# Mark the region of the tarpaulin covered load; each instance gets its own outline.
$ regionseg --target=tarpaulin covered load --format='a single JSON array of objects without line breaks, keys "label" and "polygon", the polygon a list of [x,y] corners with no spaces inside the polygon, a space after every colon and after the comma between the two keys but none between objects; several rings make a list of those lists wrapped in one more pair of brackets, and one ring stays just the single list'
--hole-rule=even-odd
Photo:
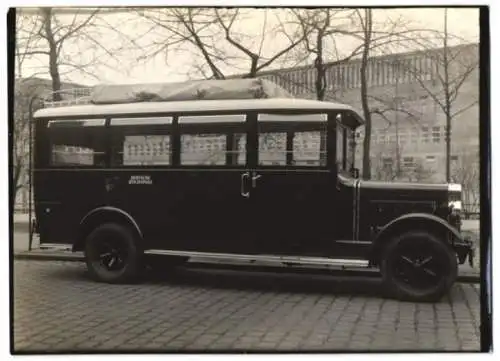
[{"label": "tarpaulin covered load", "polygon": [[130,84],[111,85],[99,85],[94,87],[91,99],[91,103],[96,104],[109,104],[143,102],[179,101],[200,100],[248,99],[259,98],[294,98],[285,89],[266,79],[249,79],[207,80],[173,83]]}]

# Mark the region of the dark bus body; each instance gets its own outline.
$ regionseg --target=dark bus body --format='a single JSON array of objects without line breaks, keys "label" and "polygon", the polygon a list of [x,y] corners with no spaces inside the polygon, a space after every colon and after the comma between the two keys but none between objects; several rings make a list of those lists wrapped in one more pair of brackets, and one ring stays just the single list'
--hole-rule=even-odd
[{"label": "dark bus body", "polygon": [[[472,257],[472,245],[461,237],[459,216],[450,205],[461,187],[445,184],[389,183],[360,180],[354,168],[355,131],[364,121],[354,109],[342,104],[292,99],[253,99],[248,100],[164,102],[132,104],[88,105],[42,109],[35,114],[35,159],[34,182],[35,213],[41,245],[70,245],[74,251],[84,251],[89,269],[98,281],[125,282],[137,277],[150,255],[163,256],[173,264],[197,256],[243,260],[264,260],[286,263],[379,267],[388,286],[398,297],[419,300],[437,300],[445,293],[456,279],[457,265]],[[426,275],[434,279],[421,286]]]}]

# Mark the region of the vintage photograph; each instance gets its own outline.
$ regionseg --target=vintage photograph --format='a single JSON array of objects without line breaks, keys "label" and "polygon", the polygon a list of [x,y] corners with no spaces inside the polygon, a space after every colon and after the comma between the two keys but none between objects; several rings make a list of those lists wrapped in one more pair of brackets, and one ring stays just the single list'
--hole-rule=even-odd
[{"label": "vintage photograph", "polygon": [[91,353],[122,353],[439,352],[476,352],[489,350],[491,245],[489,212],[485,212],[486,170],[490,159],[483,142],[489,141],[489,41],[481,29],[489,24],[488,7],[140,7],[13,7],[8,12],[10,174],[11,244],[11,354]]}]

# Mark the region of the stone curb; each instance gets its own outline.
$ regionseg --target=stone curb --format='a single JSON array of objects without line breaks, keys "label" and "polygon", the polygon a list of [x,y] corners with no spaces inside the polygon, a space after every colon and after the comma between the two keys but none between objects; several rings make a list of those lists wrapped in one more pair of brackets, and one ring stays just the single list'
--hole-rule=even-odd
[{"label": "stone curb", "polygon": [[[59,251],[61,252],[53,251],[34,250],[32,251],[22,251],[14,253],[14,260],[54,261],[79,262],[84,262],[83,253],[79,252]],[[480,283],[480,277],[479,272],[460,272],[460,268],[459,270],[458,282],[467,283]],[[228,265],[224,264],[222,265],[215,262],[205,263],[193,263],[194,268],[201,268],[220,267],[238,270],[246,267],[239,265]],[[354,269],[347,271],[346,275],[355,276],[361,276],[378,277],[378,271],[373,269],[372,270],[360,269]],[[295,271],[291,269],[287,270],[283,269],[282,271]]]}]

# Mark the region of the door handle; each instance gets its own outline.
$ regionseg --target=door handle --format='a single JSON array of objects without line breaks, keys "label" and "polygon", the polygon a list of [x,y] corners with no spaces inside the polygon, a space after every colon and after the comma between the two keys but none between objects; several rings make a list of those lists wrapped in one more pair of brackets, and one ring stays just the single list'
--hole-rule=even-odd
[{"label": "door handle", "polygon": [[248,198],[249,198],[250,194],[249,192],[245,192],[246,189],[245,184],[246,179],[250,178],[250,174],[248,172],[241,175],[241,187],[240,192],[243,197]]},{"label": "door handle", "polygon": [[112,177],[110,178],[105,178],[105,187],[107,192],[110,192],[115,187],[117,180],[118,182],[119,177]]},{"label": "door handle", "polygon": [[252,188],[255,188],[256,186],[256,182],[260,177],[261,179],[261,175],[260,175],[255,172],[253,172],[252,179]]}]

